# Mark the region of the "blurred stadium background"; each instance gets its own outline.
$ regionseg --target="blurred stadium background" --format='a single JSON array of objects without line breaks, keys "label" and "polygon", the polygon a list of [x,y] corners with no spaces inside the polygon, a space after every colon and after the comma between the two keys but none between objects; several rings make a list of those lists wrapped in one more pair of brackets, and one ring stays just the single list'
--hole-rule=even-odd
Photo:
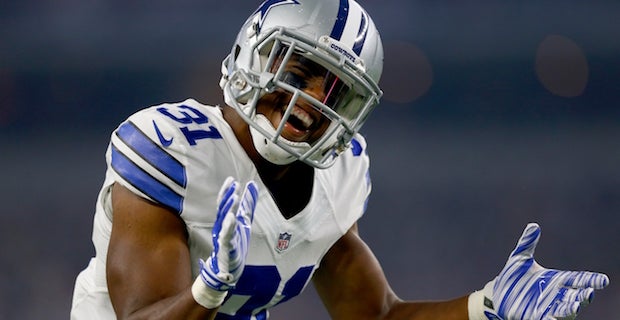
[{"label": "blurred stadium background", "polygon": [[[535,220],[543,226],[543,237],[538,249],[538,259],[544,266],[608,272],[613,284],[597,294],[594,304],[584,310],[580,319],[617,319],[620,296],[620,256],[617,245],[620,238],[620,3],[616,0],[516,1],[362,0],[382,33],[385,46],[384,100],[364,129],[370,145],[374,191],[367,214],[361,222],[361,232],[380,259],[396,292],[406,299],[451,298],[479,288],[499,271],[526,223]],[[141,107],[193,97],[210,105],[220,103],[219,67],[244,19],[259,5],[259,1],[157,1],[40,1],[25,0],[0,2],[0,197],[3,205],[0,224],[0,319],[68,319],[74,279],[93,253],[90,237],[94,202],[105,171],[104,154],[109,134],[119,122]],[[327,319],[311,287],[301,297],[273,310],[272,319]]]}]

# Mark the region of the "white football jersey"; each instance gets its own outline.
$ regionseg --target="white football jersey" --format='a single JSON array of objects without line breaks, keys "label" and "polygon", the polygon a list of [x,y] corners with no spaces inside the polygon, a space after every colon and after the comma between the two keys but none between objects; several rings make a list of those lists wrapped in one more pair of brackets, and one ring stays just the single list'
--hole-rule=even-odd
[{"label": "white football jersey", "polygon": [[188,244],[192,260],[192,271],[195,278],[199,273],[199,259],[206,259],[212,251],[211,231],[216,215],[216,199],[221,185],[228,176],[234,177],[241,185],[250,180],[256,181],[259,192],[245,269],[236,287],[230,291],[216,319],[267,319],[267,309],[299,294],[304,288],[326,252],[363,215],[371,186],[368,173],[369,165],[365,140],[359,134],[353,139],[351,149],[342,154],[331,168],[315,171],[312,194],[309,203],[301,212],[289,219],[284,218],[258,174],[255,167],[237,140],[218,107],[206,106],[190,99],[180,103],[159,105],[142,110],[131,116],[114,131],[106,155],[108,167],[105,181],[98,198],[93,229],[93,237],[96,253],[88,268],[78,276],[72,310],[72,319],[81,319],[81,313],[93,320],[93,313],[104,319],[115,319],[107,291],[105,263],[113,216],[110,195],[111,186],[117,182],[150,201],[165,206],[180,216],[186,225],[189,237]]}]

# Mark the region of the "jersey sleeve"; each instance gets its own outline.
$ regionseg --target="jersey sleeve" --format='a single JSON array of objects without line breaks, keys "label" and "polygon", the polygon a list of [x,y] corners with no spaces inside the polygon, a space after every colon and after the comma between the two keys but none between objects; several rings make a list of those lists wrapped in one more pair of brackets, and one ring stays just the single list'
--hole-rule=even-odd
[{"label": "jersey sleeve", "polygon": [[341,155],[343,161],[337,161],[335,165],[340,166],[339,170],[334,170],[335,176],[333,178],[335,182],[333,193],[339,195],[335,201],[337,214],[341,217],[338,219],[341,230],[345,232],[358,220],[362,217],[366,210],[367,203],[371,192],[372,186],[369,169],[370,163],[369,157],[367,151],[366,141],[363,136],[358,134],[351,140],[351,147]]},{"label": "jersey sleeve", "polygon": [[183,211],[183,204],[186,192],[187,182],[187,162],[185,148],[178,129],[166,114],[161,110],[167,110],[166,105],[141,110],[130,117],[124,122],[112,133],[107,158],[108,166],[116,181],[140,196],[160,205],[162,205],[179,214]]}]

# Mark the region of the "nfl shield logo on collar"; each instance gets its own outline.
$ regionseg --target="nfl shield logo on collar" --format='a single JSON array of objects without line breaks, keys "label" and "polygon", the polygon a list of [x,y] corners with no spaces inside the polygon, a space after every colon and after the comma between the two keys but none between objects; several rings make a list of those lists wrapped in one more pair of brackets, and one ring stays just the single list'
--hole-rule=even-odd
[{"label": "nfl shield logo on collar", "polygon": [[277,243],[276,250],[279,252],[281,252],[285,250],[289,247],[290,240],[291,238],[291,234],[284,232],[285,233],[280,233]]}]

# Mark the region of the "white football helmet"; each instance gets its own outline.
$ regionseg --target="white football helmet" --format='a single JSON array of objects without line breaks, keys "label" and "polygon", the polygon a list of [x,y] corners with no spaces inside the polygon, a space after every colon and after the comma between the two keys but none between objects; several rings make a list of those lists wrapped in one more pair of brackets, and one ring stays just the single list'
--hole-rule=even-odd
[{"label": "white football helmet", "polygon": [[[241,28],[231,52],[222,63],[222,76],[220,84],[223,90],[226,103],[234,108],[249,125],[255,147],[262,157],[275,164],[286,164],[299,160],[317,168],[326,168],[332,165],[338,155],[347,149],[354,134],[358,132],[372,110],[379,102],[382,92],[378,85],[383,66],[383,48],[379,34],[372,20],[362,7],[353,0],[267,0],[253,13]],[[300,115],[292,111],[301,98],[321,113],[329,122],[327,129],[317,141],[299,142],[287,140],[281,134],[288,120],[309,123],[308,119],[295,119]],[[313,66],[313,72],[321,76],[326,97],[320,101],[302,90],[306,84],[304,79],[287,72],[284,67],[293,60]],[[257,112],[257,105],[262,97],[277,90],[290,96],[280,123],[276,128],[265,116]]]}]

